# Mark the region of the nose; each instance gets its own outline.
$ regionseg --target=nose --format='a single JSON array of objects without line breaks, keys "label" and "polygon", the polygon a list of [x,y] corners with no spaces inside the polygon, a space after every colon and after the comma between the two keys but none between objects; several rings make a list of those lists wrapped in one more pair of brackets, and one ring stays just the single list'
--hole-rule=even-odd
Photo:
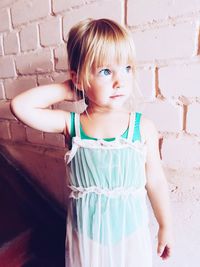
[{"label": "nose", "polygon": [[122,72],[118,71],[119,72],[115,72],[113,78],[113,87],[116,88],[120,88],[124,86],[124,76]]}]

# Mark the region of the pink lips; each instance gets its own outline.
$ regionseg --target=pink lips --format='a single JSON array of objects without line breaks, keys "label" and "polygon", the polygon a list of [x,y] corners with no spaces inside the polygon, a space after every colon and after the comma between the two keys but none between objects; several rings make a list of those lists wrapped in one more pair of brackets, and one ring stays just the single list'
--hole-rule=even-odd
[{"label": "pink lips", "polygon": [[116,98],[124,96],[125,95],[112,95],[114,96],[110,96],[110,98]]}]

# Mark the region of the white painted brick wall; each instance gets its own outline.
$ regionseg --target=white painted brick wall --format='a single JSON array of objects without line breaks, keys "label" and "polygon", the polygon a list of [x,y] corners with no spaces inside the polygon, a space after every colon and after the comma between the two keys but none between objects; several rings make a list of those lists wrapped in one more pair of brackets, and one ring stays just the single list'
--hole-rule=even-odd
[{"label": "white painted brick wall", "polygon": [[66,0],[68,1],[64,0],[53,0],[53,11],[54,13],[58,13],[64,11],[69,10],[73,7],[75,7],[79,6],[84,5],[84,1],[82,0]]},{"label": "white painted brick wall", "polygon": [[170,132],[174,133],[179,132],[182,130],[183,121],[182,123],[182,108],[167,100],[164,101],[160,100],[155,100],[157,101],[147,103],[143,112],[144,116],[145,116],[154,121],[156,126],[159,131],[164,132]]},{"label": "white painted brick wall", "polygon": [[3,119],[9,119],[7,120],[11,119],[14,119],[14,117],[10,110],[9,105],[10,105],[9,101],[2,101],[0,107],[0,118]]},{"label": "white painted brick wall", "polygon": [[58,17],[44,22],[39,25],[40,31],[40,35],[41,45],[44,46],[59,45],[62,41],[62,34],[61,30],[62,30],[61,26],[62,20],[61,22],[61,17]]},{"label": "white painted brick wall", "polygon": [[26,127],[26,137],[28,142],[38,144],[44,144],[43,132],[33,129],[29,127]]},{"label": "white painted brick wall", "polygon": [[37,86],[37,81],[36,77],[32,76],[29,76],[25,77],[19,77],[16,79],[15,80],[11,79],[6,79],[4,84],[5,86],[5,94],[7,99],[12,99],[17,95],[28,89],[30,89]]},{"label": "white painted brick wall", "polygon": [[187,118],[186,131],[189,133],[196,134],[200,135],[200,103],[194,103],[188,106]]},{"label": "white painted brick wall", "polygon": [[[96,19],[104,17],[107,17],[115,20],[119,22],[122,22],[123,18],[122,7],[122,2],[119,0],[114,0],[110,1],[98,1],[93,3],[89,5],[86,5],[81,8],[72,10],[67,12],[63,19],[64,38],[66,41],[67,34],[70,28],[77,22],[86,18],[92,18]],[[113,11],[115,12],[110,12]]]},{"label": "white painted brick wall", "polygon": [[179,97],[177,96],[183,95],[187,97],[191,97],[200,96],[200,63],[196,62],[198,63],[189,64],[173,65],[164,67],[159,69],[159,87],[162,93],[165,97],[170,97],[174,96]]},{"label": "white painted brick wall", "polygon": [[163,60],[182,58],[186,58],[194,56],[197,51],[196,41],[197,25],[196,23],[192,23],[186,22],[188,23],[180,23],[182,24],[164,26],[159,28],[145,30],[143,31],[138,31],[133,33],[133,37],[135,42],[137,58],[137,60],[142,61],[152,61],[164,59]]},{"label": "white painted brick wall", "polygon": [[0,32],[6,31],[10,30],[11,26],[10,17],[9,10],[7,9],[3,9],[1,10],[0,11]]},{"label": "white painted brick wall", "polygon": [[44,133],[44,144],[47,145],[55,146],[60,147],[64,147],[62,148],[66,147],[64,135],[60,134],[50,133]]},{"label": "white painted brick wall", "polygon": [[55,71],[52,75],[53,80],[58,83],[60,83],[61,81],[61,83],[68,79],[69,79],[69,77],[68,73],[64,72],[60,73],[56,72]]},{"label": "white painted brick wall", "polygon": [[62,45],[56,48],[54,52],[55,56],[55,66],[56,70],[66,70],[68,69],[67,56],[67,47],[65,43],[64,45]]},{"label": "white painted brick wall", "polygon": [[26,134],[25,127],[22,123],[14,121],[11,121],[10,126],[10,131],[13,142],[24,142],[25,139],[26,141]]},{"label": "white painted brick wall", "polygon": [[149,22],[157,22],[162,20],[166,20],[172,18],[194,13],[198,14],[200,10],[200,1],[196,0],[176,0],[172,1],[166,0],[161,0],[163,1],[158,0],[150,1],[142,0],[136,1],[138,0],[130,0],[132,1],[128,1],[128,7],[127,11],[128,21],[128,25],[134,25],[143,24]]},{"label": "white painted brick wall", "polygon": [[16,71],[15,67],[14,58],[11,56],[7,56],[9,57],[1,57],[0,60],[0,77],[3,78],[15,77],[16,75]]},{"label": "white painted brick wall", "polygon": [[11,138],[10,130],[9,126],[9,122],[7,121],[0,121],[0,139],[6,140],[10,140]]},{"label": "white painted brick wall", "polygon": [[17,0],[2,0],[4,1],[0,1],[0,8],[3,8],[8,6],[15,2]]},{"label": "white painted brick wall", "polygon": [[12,6],[11,10],[12,20],[14,27],[18,26],[22,24],[28,23],[30,21],[34,21],[39,19],[44,18],[49,15],[51,11],[50,6],[50,1],[48,0],[33,0],[29,1],[18,1]]},{"label": "white painted brick wall", "polygon": [[162,148],[162,155],[165,165],[175,169],[189,169],[199,167],[200,161],[200,146],[199,141],[194,138],[189,137],[191,136],[184,136],[184,135],[177,138],[175,138],[169,137],[165,139],[164,140]]},{"label": "white painted brick wall", "polygon": [[5,95],[3,82],[0,82],[0,100],[3,99],[5,99]]},{"label": "white painted brick wall", "polygon": [[1,35],[0,37],[0,56],[4,55],[3,54],[3,39]]},{"label": "white painted brick wall", "polygon": [[16,57],[16,67],[19,73],[22,74],[29,74],[42,73],[54,71],[53,70],[54,65],[53,60],[52,51],[48,48],[44,49],[41,49],[36,52],[31,52],[27,54],[23,54]]},{"label": "white painted brick wall", "polygon": [[146,98],[150,101],[153,101],[151,100],[155,99],[155,71],[153,67],[151,70],[142,69],[137,72],[138,79],[138,83],[140,90],[145,98]]},{"label": "white painted brick wall", "polygon": [[53,84],[51,83],[55,80],[52,79],[52,75],[47,75],[41,74],[43,75],[38,75],[37,77],[38,85]]},{"label": "white painted brick wall", "polygon": [[20,32],[20,36],[21,50],[24,51],[37,49],[39,46],[39,32],[38,28],[37,23],[32,23],[34,24],[28,25],[21,30]]},{"label": "white painted brick wall", "polygon": [[7,34],[4,38],[3,42],[5,55],[11,54],[15,54],[19,53],[20,48],[19,45],[19,41],[18,32],[14,32]]}]

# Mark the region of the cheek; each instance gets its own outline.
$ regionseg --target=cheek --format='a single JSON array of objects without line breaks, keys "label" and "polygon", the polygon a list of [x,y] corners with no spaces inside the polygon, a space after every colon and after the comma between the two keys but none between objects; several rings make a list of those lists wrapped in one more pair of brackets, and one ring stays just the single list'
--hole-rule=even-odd
[{"label": "cheek", "polygon": [[130,91],[133,87],[133,83],[134,85],[133,80],[132,78],[127,78],[126,83],[126,84]]}]

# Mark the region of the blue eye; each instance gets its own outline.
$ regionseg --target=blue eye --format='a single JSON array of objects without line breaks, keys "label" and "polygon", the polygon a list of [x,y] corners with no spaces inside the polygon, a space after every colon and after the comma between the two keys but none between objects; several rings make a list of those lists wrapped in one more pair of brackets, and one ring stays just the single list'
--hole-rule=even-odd
[{"label": "blue eye", "polygon": [[108,69],[103,69],[98,73],[103,76],[107,76],[111,74],[111,71]]},{"label": "blue eye", "polygon": [[132,67],[130,66],[126,66],[126,71],[129,72],[131,71]]}]

